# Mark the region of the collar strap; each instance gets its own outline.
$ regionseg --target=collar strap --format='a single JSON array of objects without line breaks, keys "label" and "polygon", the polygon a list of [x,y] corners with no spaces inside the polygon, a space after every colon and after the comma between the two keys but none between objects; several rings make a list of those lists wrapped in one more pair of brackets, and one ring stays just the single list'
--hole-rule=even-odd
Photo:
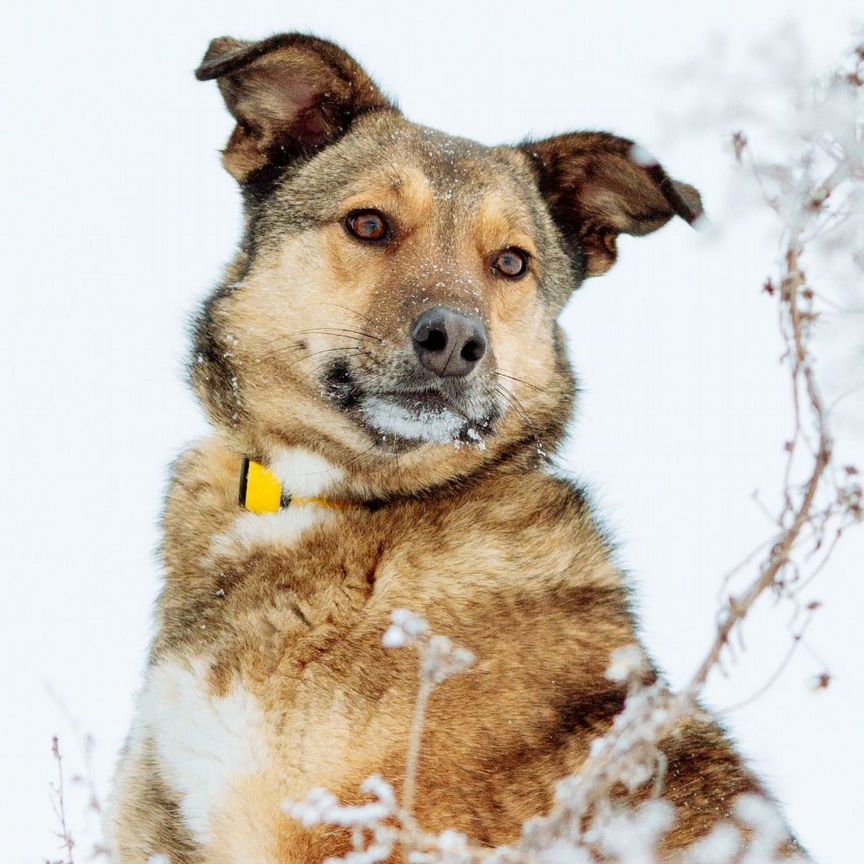
[{"label": "collar strap", "polygon": [[304,497],[293,495],[283,488],[281,481],[265,466],[244,456],[242,464],[239,491],[239,504],[248,511],[259,514],[275,513],[288,507],[305,506],[319,506],[327,509],[340,510],[350,509],[357,505],[347,501],[332,500],[320,497]]}]

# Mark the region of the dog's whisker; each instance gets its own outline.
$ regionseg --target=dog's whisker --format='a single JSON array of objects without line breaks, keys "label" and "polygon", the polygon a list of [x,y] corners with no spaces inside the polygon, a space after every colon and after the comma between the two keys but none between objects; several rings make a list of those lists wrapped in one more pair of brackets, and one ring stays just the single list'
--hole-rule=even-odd
[{"label": "dog's whisker", "polygon": [[541,439],[536,427],[519,400],[498,385],[496,385],[496,392],[504,398],[525,424],[530,434],[534,441],[538,454],[548,457],[546,447]]},{"label": "dog's whisker", "polygon": [[[285,352],[293,352],[305,350],[305,346],[298,337],[309,334],[319,334],[354,341],[358,346],[363,339],[379,344],[385,341],[373,334],[342,328],[333,328],[329,330],[310,329],[283,335],[266,343],[269,346],[281,340],[290,340],[293,344],[286,344],[265,352],[257,357],[258,361],[269,359]],[[340,348],[328,350],[343,350]]]},{"label": "dog's whisker", "polygon": [[300,331],[290,334],[285,334],[264,344],[268,346],[272,345],[280,341],[287,341],[289,344],[282,345],[259,356],[259,359],[266,359],[282,351],[295,350],[305,350],[306,347],[303,342],[299,337],[307,333],[319,333],[340,338],[351,339],[359,343],[362,339],[348,333],[330,332],[318,330],[309,330],[307,331]]},{"label": "dog's whisker", "polygon": [[494,374],[499,377],[521,383],[538,391],[539,392],[546,392],[545,388],[539,386],[519,377],[515,376],[496,370]]},{"label": "dog's whisker", "polygon": [[308,361],[323,354],[328,354],[336,352],[347,353],[347,352],[356,353],[362,352],[362,349],[358,347],[354,348],[339,346],[341,347],[335,348],[321,349],[297,360],[292,363],[288,364],[287,369],[292,368],[300,363]]},{"label": "dog's whisker", "polygon": [[312,334],[336,336],[341,336],[352,335],[362,337],[382,344],[385,340],[381,337],[375,334],[364,331],[348,328],[330,327],[325,329],[310,329],[298,331],[294,335],[303,335]]},{"label": "dog's whisker", "polygon": [[358,453],[342,465],[343,468],[347,467],[367,457],[369,453],[377,449],[378,444],[374,443],[369,446],[369,447]]},{"label": "dog's whisker", "polygon": [[[364,350],[359,346],[359,339],[355,345],[342,345],[338,346],[311,352],[304,357],[299,358],[296,362],[300,362],[304,359],[315,356],[321,353],[330,352],[348,351],[352,352]],[[288,345],[273,350],[262,355],[258,359],[259,361],[276,357],[284,353],[291,353],[307,350],[306,346]]]},{"label": "dog's whisker", "polygon": [[266,360],[284,353],[290,352],[294,352],[303,350],[303,346],[298,344],[292,344],[290,345],[284,345],[280,347],[264,353],[255,358],[258,361]]},{"label": "dog's whisker", "polygon": [[368,316],[348,306],[331,302],[324,302],[324,305],[328,305],[345,310],[365,320],[374,326],[377,326],[377,322]]},{"label": "dog's whisker", "polygon": [[522,403],[511,393],[506,390],[500,384],[494,383],[492,392],[487,390],[487,394],[492,398],[495,393],[502,397],[508,404],[530,428],[536,440],[536,431],[535,427]]}]

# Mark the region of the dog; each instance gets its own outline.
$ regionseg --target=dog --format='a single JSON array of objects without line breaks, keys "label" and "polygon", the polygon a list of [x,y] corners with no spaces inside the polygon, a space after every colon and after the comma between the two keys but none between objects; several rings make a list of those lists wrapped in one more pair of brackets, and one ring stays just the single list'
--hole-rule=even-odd
[{"label": "dog", "polygon": [[[603,132],[576,132],[514,146],[489,147],[411,123],[346,52],[328,41],[292,32],[251,43],[222,37],[213,41],[195,75],[216,81],[235,124],[222,160],[242,192],[246,226],[235,258],[194,322],[190,382],[212,421],[213,436],[193,446],[176,461],[164,513],[164,584],[155,610],[156,630],[134,722],[117,771],[109,818],[114,859],[122,864],[141,864],[160,854],[175,864],[322,862],[352,849],[348,830],[304,828],[280,808],[321,786],[356,804],[362,780],[378,772],[401,793],[418,684],[417,657],[381,645],[393,609],[410,609],[477,657],[477,664],[433,693],[423,738],[414,816],[426,831],[457,830],[490,847],[514,841],[526,819],[550,810],[556,781],[577,770],[624,705],[627,687],[605,677],[614,651],[638,641],[626,581],[613,562],[611,543],[579,487],[548,470],[574,406],[576,389],[557,318],[574,289],[614,265],[618,235],[648,235],[676,216],[693,223],[701,214],[700,196],[628,140]],[[737,795],[765,790],[715,722],[697,717],[661,744],[666,758],[665,793],[678,819],[661,847],[664,861],[728,817]]]}]

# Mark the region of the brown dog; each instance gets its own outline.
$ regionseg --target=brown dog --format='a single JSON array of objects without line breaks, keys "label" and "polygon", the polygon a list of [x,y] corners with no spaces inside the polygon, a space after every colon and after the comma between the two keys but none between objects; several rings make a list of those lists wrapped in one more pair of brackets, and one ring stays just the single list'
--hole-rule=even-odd
[{"label": "brown dog", "polygon": [[[164,519],[165,580],[147,677],[116,783],[111,819],[117,861],[137,864],[160,852],[177,864],[317,862],[350,848],[347,831],[306,832],[279,807],[323,786],[350,802],[364,778],[377,771],[400,788],[418,679],[415,655],[381,647],[392,609],[409,608],[478,657],[476,667],[440,688],[432,698],[416,797],[416,817],[427,830],[457,829],[488,845],[513,841],[525,819],[549,809],[555,781],[579,768],[591,742],[623,707],[624,689],[604,677],[612,651],[636,640],[626,587],[581,491],[546,471],[570,415],[575,389],[556,319],[574,288],[614,264],[618,234],[649,234],[677,214],[691,222],[700,212],[699,197],[621,139],[605,133],[575,133],[513,147],[488,148],[407,121],[348,54],[327,41],[291,33],[252,43],[223,38],[213,41],[196,75],[216,81],[236,122],[223,162],[243,190],[247,228],[229,273],[198,316],[190,378],[214,422],[215,434],[178,459]],[[671,854],[726,816],[736,795],[760,788],[715,724],[695,721],[664,745],[668,763],[666,796],[678,810],[678,824],[665,843]],[[237,502],[244,458],[266,465],[282,486],[278,512],[250,512]]]}]

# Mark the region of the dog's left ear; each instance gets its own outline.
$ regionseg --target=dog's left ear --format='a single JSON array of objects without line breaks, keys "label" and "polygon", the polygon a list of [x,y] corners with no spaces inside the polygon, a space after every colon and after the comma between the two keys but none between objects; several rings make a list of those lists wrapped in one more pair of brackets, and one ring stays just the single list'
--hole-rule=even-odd
[{"label": "dog's left ear", "polygon": [[216,79],[228,109],[237,123],[222,157],[225,168],[242,184],[252,182],[268,169],[278,168],[301,156],[309,156],[338,139],[358,116],[371,111],[394,108],[355,60],[334,43],[299,33],[277,35],[258,42],[246,42],[227,37],[214,38],[195,74],[200,81]]},{"label": "dog's left ear", "polygon": [[613,265],[617,256],[617,238],[619,234],[645,235],[659,228],[676,214],[692,224],[702,213],[701,200],[696,188],[671,179],[653,157],[631,141],[605,133],[587,132],[563,135],[525,144],[520,148],[534,164],[538,184],[551,214],[586,276],[601,275]]}]

